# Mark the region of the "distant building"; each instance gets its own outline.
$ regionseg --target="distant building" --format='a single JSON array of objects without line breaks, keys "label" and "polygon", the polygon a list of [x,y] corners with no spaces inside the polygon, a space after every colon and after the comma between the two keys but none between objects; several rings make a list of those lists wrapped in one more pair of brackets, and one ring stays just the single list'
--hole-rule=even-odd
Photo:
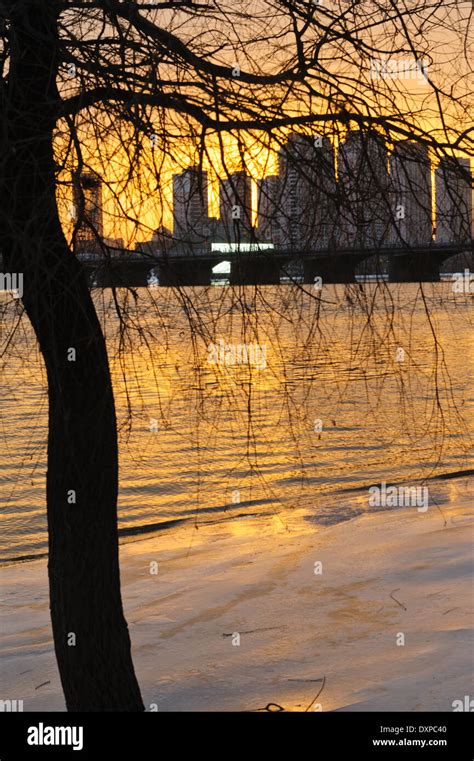
[{"label": "distant building", "polygon": [[75,250],[77,254],[92,253],[99,253],[101,249],[101,243],[103,239],[102,192],[102,183],[99,176],[91,172],[83,172],[79,177],[73,176],[73,211],[72,215],[75,226]]},{"label": "distant building", "polygon": [[172,233],[170,229],[163,225],[161,225],[155,229],[152,236],[152,240],[160,242],[172,239]]},{"label": "distant building", "polygon": [[279,245],[297,250],[325,248],[331,245],[335,232],[335,195],[336,191],[334,151],[331,143],[327,137],[301,135],[293,133],[279,151]]},{"label": "distant building", "polygon": [[427,244],[432,241],[433,226],[432,213],[432,186],[430,161],[427,147],[412,141],[407,140],[396,143],[390,159],[391,224],[390,243],[396,246],[407,245],[411,246]]},{"label": "distant building", "polygon": [[171,230],[162,225],[155,229],[150,241],[139,242],[135,244],[135,252],[152,256],[160,255],[165,256],[170,253],[173,245],[173,236]]},{"label": "distant building", "polygon": [[105,250],[108,256],[113,257],[117,257],[122,256],[125,250],[124,238],[109,238],[107,237],[103,239]]},{"label": "distant building", "polygon": [[390,231],[390,210],[388,160],[385,142],[382,136],[375,132],[354,131],[349,133],[339,149],[338,160],[338,174],[339,242],[342,247],[371,248],[376,249],[387,243]]},{"label": "distant building", "polygon": [[212,242],[219,240],[225,240],[220,219],[216,217],[208,217],[203,231],[203,240],[201,250],[210,251]]},{"label": "distant building", "polygon": [[280,179],[278,175],[270,175],[257,181],[257,236],[259,241],[266,242],[272,242],[277,245],[281,243],[281,237],[280,214],[281,210],[280,191]]},{"label": "distant building", "polygon": [[436,243],[461,243],[470,241],[472,237],[472,179],[469,159],[451,158],[442,158],[435,172],[436,198]]},{"label": "distant building", "polygon": [[253,237],[252,218],[252,198],[251,177],[244,171],[238,171],[231,174],[226,178],[220,180],[219,191],[220,223],[220,236],[226,242],[247,242]]},{"label": "distant building", "polygon": [[173,234],[175,241],[185,244],[201,244],[208,236],[207,226],[208,222],[208,174],[197,166],[190,166],[181,173],[173,175]]}]

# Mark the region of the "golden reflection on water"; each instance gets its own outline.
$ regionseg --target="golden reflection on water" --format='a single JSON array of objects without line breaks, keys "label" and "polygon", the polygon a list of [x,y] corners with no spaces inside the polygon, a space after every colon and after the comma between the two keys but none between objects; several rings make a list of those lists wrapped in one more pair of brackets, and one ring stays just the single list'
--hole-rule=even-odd
[{"label": "golden reflection on water", "polygon": [[[384,286],[376,292],[369,322],[367,303],[376,286],[366,286],[366,300],[358,288],[324,287],[320,307],[314,296],[289,287],[243,288],[236,294],[216,288],[186,289],[183,297],[167,289],[140,290],[133,340],[119,350],[119,327],[109,292],[95,292],[94,298],[105,323],[117,402],[121,459],[120,528],[150,526],[179,518],[192,524],[225,520],[238,515],[263,514],[283,528],[297,509],[311,515],[320,527],[367,509],[366,490],[345,492],[374,483],[417,479],[468,468],[473,399],[470,380],[474,356],[471,297],[454,297],[448,283],[424,286],[439,346],[437,352],[418,286]],[[46,550],[44,487],[47,406],[44,372],[29,325],[24,321],[14,349],[10,351],[3,365],[0,472],[3,527],[1,559]],[[224,364],[209,361],[211,343],[231,346]],[[265,366],[256,366],[255,346],[265,347]],[[232,524],[237,535],[248,530],[243,519]],[[6,312],[3,331],[12,322],[14,316]],[[403,363],[396,360],[400,346],[406,354]],[[395,303],[393,318],[388,315],[392,298]],[[131,308],[125,292],[118,295]]]}]

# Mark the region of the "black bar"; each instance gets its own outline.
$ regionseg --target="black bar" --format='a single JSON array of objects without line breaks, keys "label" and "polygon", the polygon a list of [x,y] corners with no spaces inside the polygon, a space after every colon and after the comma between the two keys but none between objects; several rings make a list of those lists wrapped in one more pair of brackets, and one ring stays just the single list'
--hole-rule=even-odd
[{"label": "black bar", "polygon": [[[473,730],[471,713],[401,713],[317,712],[297,713],[278,711],[241,713],[152,713],[140,714],[0,713],[0,761],[22,761],[26,759],[133,759],[156,759],[164,755],[195,758],[198,753],[228,761],[228,757],[255,758],[259,753],[264,761],[274,756],[279,759],[287,756],[292,760],[302,756],[317,760],[336,758],[356,759],[446,759],[450,761],[473,761]],[[50,740],[72,744],[46,745]],[[32,741],[44,741],[42,745],[28,744],[28,738]],[[57,727],[65,730],[56,732]]]}]

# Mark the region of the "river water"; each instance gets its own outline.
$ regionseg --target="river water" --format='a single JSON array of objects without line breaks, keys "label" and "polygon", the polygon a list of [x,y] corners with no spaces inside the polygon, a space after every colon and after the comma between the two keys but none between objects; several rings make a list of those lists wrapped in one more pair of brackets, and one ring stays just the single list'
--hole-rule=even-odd
[{"label": "river water", "polygon": [[[346,520],[368,509],[367,488],[376,483],[422,483],[440,475],[453,477],[472,468],[474,332],[472,295],[454,293],[450,282],[436,284],[325,286],[321,292],[298,286],[185,288],[181,293],[162,288],[116,293],[128,329],[123,333],[110,290],[94,290],[94,298],[107,335],[117,405],[120,445],[120,479],[119,518],[122,541],[172,527],[177,520],[199,525],[206,521],[243,520],[246,515],[264,513],[283,521],[297,508],[305,510],[319,526]],[[43,555],[47,549],[45,497],[47,401],[44,369],[28,320],[19,317],[20,304],[1,294],[2,332],[0,431],[0,507],[3,528],[0,540],[0,562]]]}]

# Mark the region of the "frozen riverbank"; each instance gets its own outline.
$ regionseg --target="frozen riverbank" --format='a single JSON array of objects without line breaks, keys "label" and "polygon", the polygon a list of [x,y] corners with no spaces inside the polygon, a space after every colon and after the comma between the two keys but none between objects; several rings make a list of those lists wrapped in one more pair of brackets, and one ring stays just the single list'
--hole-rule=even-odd
[{"label": "frozen riverbank", "polygon": [[[459,478],[429,487],[436,500],[425,513],[413,508],[367,513],[338,525],[321,526],[305,510],[274,517],[260,516],[195,527],[177,527],[155,536],[128,543],[121,548],[123,596],[132,639],[136,669],[147,710],[257,710],[273,702],[289,710],[415,710],[452,710],[452,703],[470,693],[473,661],[472,572],[473,549],[472,478]],[[46,561],[42,560],[1,568],[0,577],[2,597],[1,698],[23,699],[25,710],[63,710],[64,706],[52,645],[48,606]]]}]

